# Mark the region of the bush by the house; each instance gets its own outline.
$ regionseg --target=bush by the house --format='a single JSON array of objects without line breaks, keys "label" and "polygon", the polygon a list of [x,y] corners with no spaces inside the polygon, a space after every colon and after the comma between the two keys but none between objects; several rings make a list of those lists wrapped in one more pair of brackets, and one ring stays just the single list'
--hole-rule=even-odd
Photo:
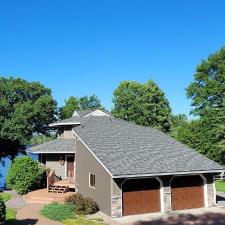
[{"label": "bush by the house", "polygon": [[5,221],[6,211],[6,207],[4,202],[3,199],[0,198],[0,224],[4,222]]},{"label": "bush by the house", "polygon": [[99,207],[98,207],[97,203],[90,198],[85,198],[85,213],[88,214],[93,214],[99,211]]},{"label": "bush by the house", "polygon": [[68,196],[65,201],[67,203],[73,203],[71,204],[75,205],[76,211],[78,214],[92,214],[96,213],[99,209],[99,208],[96,202],[95,202],[90,198],[84,198],[83,195],[79,194],[80,193],[75,193],[75,194]]},{"label": "bush by the house", "polygon": [[75,206],[72,204],[65,203],[65,204],[56,203],[52,203],[47,205],[46,205],[42,208],[41,213],[43,215],[49,218],[50,219],[58,221],[62,221],[64,220],[71,219],[75,218]]},{"label": "bush by the house", "polygon": [[29,157],[27,156],[23,156],[25,157],[16,157],[8,171],[7,177],[6,178],[6,182],[8,187],[15,190],[20,194],[25,194],[37,185],[42,178],[43,177],[44,169],[37,161],[35,161]]},{"label": "bush by the house", "polygon": [[66,203],[70,203],[74,205],[76,209],[76,212],[79,214],[84,214],[85,212],[85,202],[84,198],[81,194],[77,193],[72,195],[71,195],[66,198],[65,201]]}]

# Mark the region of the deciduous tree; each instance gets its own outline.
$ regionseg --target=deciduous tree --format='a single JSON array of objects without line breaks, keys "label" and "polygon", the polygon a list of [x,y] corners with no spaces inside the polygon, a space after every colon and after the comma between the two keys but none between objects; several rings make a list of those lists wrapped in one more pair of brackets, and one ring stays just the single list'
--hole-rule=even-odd
[{"label": "deciduous tree", "polygon": [[37,82],[29,82],[19,78],[8,78],[0,77],[0,157],[5,156],[10,156],[14,157],[16,155],[20,152],[25,150],[27,144],[34,133],[48,135],[50,131],[48,124],[55,121],[55,115],[57,111],[56,102],[51,95],[51,90],[45,87]]},{"label": "deciduous tree", "polygon": [[121,118],[127,120],[136,122],[137,124],[157,128],[165,132],[169,132],[170,128],[170,121],[171,111],[168,100],[166,98],[164,93],[158,86],[154,81],[151,80],[144,84],[133,81],[126,81],[122,82],[119,86],[114,92],[114,99],[113,97],[114,106],[113,113],[115,117]]}]

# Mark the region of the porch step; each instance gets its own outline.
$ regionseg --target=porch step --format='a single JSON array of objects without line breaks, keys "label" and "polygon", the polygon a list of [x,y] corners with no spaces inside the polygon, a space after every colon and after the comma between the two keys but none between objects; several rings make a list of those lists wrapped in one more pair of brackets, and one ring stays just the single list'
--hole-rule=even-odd
[{"label": "porch step", "polygon": [[49,204],[53,202],[54,201],[42,201],[27,199],[29,200],[26,200],[27,203],[31,203],[42,204]]},{"label": "porch step", "polygon": [[67,192],[69,187],[67,186],[65,186],[61,185],[63,186],[55,185],[54,184],[50,186],[48,191],[51,193],[66,193]]}]

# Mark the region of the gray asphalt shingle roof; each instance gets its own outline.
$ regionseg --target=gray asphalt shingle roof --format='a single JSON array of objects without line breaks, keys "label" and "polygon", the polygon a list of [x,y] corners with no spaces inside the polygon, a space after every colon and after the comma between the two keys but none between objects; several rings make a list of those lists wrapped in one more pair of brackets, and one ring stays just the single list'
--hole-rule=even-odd
[{"label": "gray asphalt shingle roof", "polygon": [[75,153],[75,139],[70,139],[58,138],[48,142],[35,146],[32,147],[28,150],[34,153]]},{"label": "gray asphalt shingle roof", "polygon": [[56,122],[49,125],[51,127],[58,126],[64,124],[71,124],[78,123],[80,121],[80,117],[83,117],[91,113],[92,112],[96,111],[94,110],[76,110],[77,114],[78,112],[79,118],[78,116],[74,116],[66,119],[60,120],[59,120]]},{"label": "gray asphalt shingle roof", "polygon": [[91,110],[77,110],[78,115],[81,117],[85,116],[95,111],[97,109],[93,109]]},{"label": "gray asphalt shingle roof", "polygon": [[222,170],[223,167],[184,145],[167,135],[155,129],[136,125],[130,122],[114,118],[102,117],[95,117],[91,116],[87,118],[80,118],[82,125],[72,128],[75,132],[109,171],[114,176],[150,174],[177,173],[200,171],[213,171]]}]

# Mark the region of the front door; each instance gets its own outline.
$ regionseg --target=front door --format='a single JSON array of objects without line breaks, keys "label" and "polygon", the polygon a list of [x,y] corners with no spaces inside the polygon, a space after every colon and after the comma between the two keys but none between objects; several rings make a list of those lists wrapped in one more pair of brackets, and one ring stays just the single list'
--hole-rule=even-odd
[{"label": "front door", "polygon": [[67,177],[70,178],[74,178],[74,157],[72,156],[68,156],[67,159]]}]

